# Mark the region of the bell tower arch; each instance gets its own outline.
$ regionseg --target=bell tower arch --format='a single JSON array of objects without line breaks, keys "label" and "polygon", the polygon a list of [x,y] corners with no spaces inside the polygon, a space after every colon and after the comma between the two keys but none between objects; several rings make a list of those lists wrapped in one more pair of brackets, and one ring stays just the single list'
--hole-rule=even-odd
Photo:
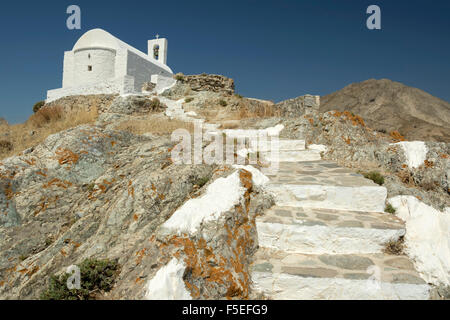
[{"label": "bell tower arch", "polygon": [[156,38],[148,41],[148,56],[153,59],[157,61],[166,65],[167,63],[167,54],[168,40],[165,38],[159,38],[159,35],[156,35]]}]

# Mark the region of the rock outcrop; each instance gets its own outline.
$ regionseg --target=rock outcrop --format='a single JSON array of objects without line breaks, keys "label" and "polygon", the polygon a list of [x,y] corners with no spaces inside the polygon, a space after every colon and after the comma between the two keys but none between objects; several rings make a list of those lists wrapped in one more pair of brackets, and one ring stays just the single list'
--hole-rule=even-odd
[{"label": "rock outcrop", "polygon": [[297,117],[307,115],[317,114],[319,110],[320,104],[320,97],[311,95],[305,95],[296,98],[290,99],[277,103],[274,107],[280,111],[280,115],[288,118],[293,117]]},{"label": "rock outcrop", "polygon": [[223,93],[230,94],[234,94],[234,80],[221,75],[201,74],[199,75],[184,75],[180,77],[179,82],[189,85],[192,90],[197,91],[207,91]]},{"label": "rock outcrop", "polygon": [[44,106],[61,106],[68,110],[75,110],[79,108],[84,108],[91,111],[91,108],[95,108],[101,113],[108,109],[112,102],[118,95],[112,95],[100,94],[98,95],[83,95],[69,96],[58,99],[48,103]]},{"label": "rock outcrop", "polygon": [[[399,134],[389,135],[370,129],[362,118],[350,112],[335,111],[320,113],[316,96],[306,96],[273,105],[269,102],[232,95],[233,81],[223,76],[187,76],[162,94],[146,93],[142,95],[114,96],[67,97],[54,102],[66,108],[95,107],[100,111],[95,125],[83,125],[48,136],[45,141],[14,156],[0,161],[0,299],[36,299],[47,287],[51,275],[63,273],[69,266],[79,264],[87,258],[115,260],[120,267],[111,292],[99,292],[98,298],[107,299],[221,299],[288,298],[341,299],[345,298],[410,299],[443,298],[448,290],[444,283],[430,291],[431,286],[443,282],[429,265],[422,269],[423,251],[393,252],[390,246],[402,248],[405,235],[405,246],[421,243],[421,237],[414,237],[414,227],[419,223],[384,212],[387,197],[411,195],[442,212],[450,206],[449,143],[407,141]],[[246,129],[225,128],[217,133],[237,141],[255,128],[271,136],[281,134],[279,171],[263,174],[266,164],[276,160],[269,148],[256,150],[252,141],[242,149],[236,147],[234,156],[247,160],[256,154],[257,164],[235,166],[223,164],[176,164],[171,155],[175,145],[168,131],[158,135],[147,133],[138,135],[116,129],[121,122],[146,121],[202,122],[204,131],[218,130],[218,123],[209,123],[200,113],[215,103],[223,116],[244,106],[256,117],[237,120],[238,126]],[[358,171],[378,170],[385,178],[383,186],[364,178]],[[441,238],[445,240],[446,224],[440,222]],[[272,112],[259,115],[259,108]],[[382,270],[380,277],[371,273]]]},{"label": "rock outcrop", "polygon": [[[185,263],[186,271],[183,281],[193,298],[247,298],[251,295],[248,268],[252,255],[256,249],[254,217],[270,204],[270,197],[263,194],[253,182],[251,173],[246,170],[204,165],[173,165],[170,152],[174,145],[167,137],[136,136],[126,132],[108,130],[100,126],[83,125],[48,137],[44,143],[26,151],[22,155],[3,160],[0,165],[0,235],[0,298],[35,299],[44,290],[51,275],[62,272],[70,265],[79,263],[86,258],[116,259],[122,268],[113,289],[106,298],[115,299],[143,299],[147,290],[147,282],[174,257]],[[217,220],[202,224],[197,233],[157,232],[161,227],[182,204],[201,195],[208,184],[201,189],[199,181],[212,181],[234,173],[238,174],[243,190],[242,198],[226,212],[221,212]]]}]

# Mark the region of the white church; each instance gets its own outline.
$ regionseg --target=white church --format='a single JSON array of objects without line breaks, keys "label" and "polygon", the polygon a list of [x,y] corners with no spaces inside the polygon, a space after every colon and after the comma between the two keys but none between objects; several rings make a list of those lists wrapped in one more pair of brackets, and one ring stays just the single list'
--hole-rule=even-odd
[{"label": "white church", "polygon": [[157,37],[156,39],[148,40],[148,55],[142,52],[101,29],[93,29],[82,35],[71,50],[64,53],[63,77],[62,88],[47,91],[47,103],[65,96],[96,94],[118,94],[141,93],[143,84],[149,82],[156,84],[156,88],[168,87],[174,82],[172,70],[167,65],[167,49],[168,43],[167,39]]}]

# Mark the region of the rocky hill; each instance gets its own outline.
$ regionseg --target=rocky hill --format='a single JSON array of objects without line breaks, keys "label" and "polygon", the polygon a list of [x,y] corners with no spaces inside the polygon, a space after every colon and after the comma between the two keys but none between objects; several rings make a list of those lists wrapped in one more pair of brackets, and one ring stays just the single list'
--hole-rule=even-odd
[{"label": "rocky hill", "polygon": [[[0,299],[245,299],[265,298],[274,299],[440,299],[450,296],[449,229],[450,185],[450,143],[430,141],[411,143],[368,127],[363,118],[349,112],[320,112],[314,103],[306,113],[303,96],[277,104],[241,97],[228,90],[210,89],[218,83],[214,75],[211,86],[194,76],[194,89],[184,80],[160,94],[150,91],[141,95],[67,97],[43,107],[33,118],[39,125],[33,126],[35,140],[9,151],[0,161]],[[202,130],[231,141],[233,163],[177,163],[173,153],[178,142],[170,137],[177,128],[193,134],[195,125],[202,125]],[[240,146],[237,141],[249,134],[248,129],[271,135],[281,135],[279,171],[268,171],[272,162],[270,149],[256,149],[250,140]],[[73,265],[82,266],[83,289],[67,289],[65,271]],[[373,291],[367,291],[368,267],[387,270],[379,280],[382,286]],[[70,116],[61,115],[61,109],[66,112],[86,110],[90,114],[70,127]],[[199,147],[202,154],[210,151],[211,142],[204,140]],[[58,129],[61,121],[60,132],[48,131],[47,126]],[[90,118],[94,110],[99,110],[94,119]]]},{"label": "rocky hill", "polygon": [[323,112],[333,110],[343,111],[347,110],[361,116],[371,128],[382,131],[398,131],[409,140],[420,140],[450,142],[450,104],[419,89],[414,88],[386,79],[377,80],[371,79],[360,83],[354,83],[338,91],[322,97],[320,109]]}]

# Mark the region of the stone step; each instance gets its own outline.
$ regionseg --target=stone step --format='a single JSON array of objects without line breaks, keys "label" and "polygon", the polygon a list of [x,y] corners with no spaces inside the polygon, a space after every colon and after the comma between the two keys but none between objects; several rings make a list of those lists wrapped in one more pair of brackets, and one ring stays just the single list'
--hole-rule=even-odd
[{"label": "stone step", "polygon": [[[279,139],[278,142],[278,150],[283,151],[301,151],[306,149],[305,146],[305,140],[289,140]],[[261,141],[258,145],[258,141],[256,141],[252,140],[251,142],[250,140],[250,148],[255,151],[264,152],[270,152],[272,147],[271,142],[269,139],[266,143],[261,143]]]},{"label": "stone step", "polygon": [[360,186],[373,186],[377,187],[378,185],[371,180],[365,179],[362,175],[353,173],[328,173],[306,174],[300,174],[296,172],[293,171],[289,172],[278,172],[278,174],[271,176],[271,183],[276,185],[281,184],[306,185],[343,186],[347,187]]},{"label": "stone step", "polygon": [[394,216],[387,213],[365,213],[350,211],[316,209],[312,208],[279,207],[275,206],[268,210],[263,215],[256,218],[258,242],[260,247],[294,253],[322,254],[327,253],[333,254],[370,253],[382,253],[387,242],[397,240],[406,233],[403,222]]},{"label": "stone step", "polygon": [[261,156],[265,159],[266,162],[271,162],[275,161],[282,162],[294,162],[296,163],[305,161],[309,162],[312,161],[316,161],[321,159],[320,152],[313,150],[288,151],[287,151],[280,150],[279,152],[260,152]]},{"label": "stone step", "polygon": [[326,176],[330,175],[347,174],[353,174],[359,176],[361,176],[350,169],[342,167],[331,161],[321,160],[319,161],[305,161],[297,163],[295,162],[283,162],[278,165],[279,169],[276,174],[279,175],[286,175],[290,174],[295,175],[321,175]]},{"label": "stone step", "polygon": [[374,212],[384,212],[387,191],[385,187],[360,185],[350,186],[315,185],[307,184],[302,185],[296,184],[270,184],[266,187],[274,196],[276,205],[281,206],[303,207],[348,210]]},{"label": "stone step", "polygon": [[346,300],[369,299],[428,299],[430,287],[422,280],[408,257],[382,254],[334,255],[311,255],[290,253],[265,249],[259,249],[255,255],[255,259],[250,271],[253,284],[253,290],[263,293],[267,298],[281,300],[288,299],[292,300],[313,299],[329,300],[340,299]]}]

